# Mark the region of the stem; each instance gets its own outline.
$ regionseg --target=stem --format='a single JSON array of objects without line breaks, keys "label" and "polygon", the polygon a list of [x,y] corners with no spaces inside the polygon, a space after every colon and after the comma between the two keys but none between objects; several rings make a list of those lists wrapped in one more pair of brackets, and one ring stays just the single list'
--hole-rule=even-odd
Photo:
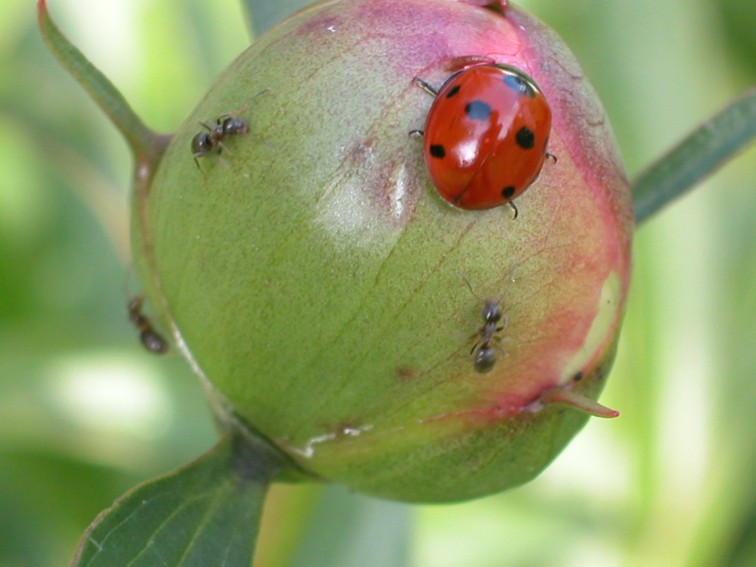
[{"label": "stem", "polygon": [[693,132],[675,147],[641,174],[633,185],[633,194],[636,222],[638,226],[671,201],[691,190],[698,183],[732,158],[749,144],[756,135],[756,89],[751,89]]},{"label": "stem", "polygon": [[135,157],[136,163],[143,165],[148,164],[149,171],[153,171],[171,136],[159,135],[147,127],[131,108],[123,96],[111,82],[96,68],[84,56],[59,30],[50,17],[45,0],[38,0],[38,18],[41,34],[50,51],[75,80],[84,88],[99,107],[103,110],[110,120],[125,138]]}]

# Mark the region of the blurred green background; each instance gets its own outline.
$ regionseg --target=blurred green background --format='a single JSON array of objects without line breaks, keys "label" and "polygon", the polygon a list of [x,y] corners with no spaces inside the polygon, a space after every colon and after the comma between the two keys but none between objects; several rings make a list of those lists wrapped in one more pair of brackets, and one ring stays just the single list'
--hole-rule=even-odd
[{"label": "blurred green background", "polygon": [[[258,567],[293,565],[358,567],[721,566],[756,566],[756,151],[753,147],[703,185],[640,228],[635,245],[635,275],[617,362],[602,401],[623,412],[617,421],[593,420],[539,480],[508,493],[461,505],[407,507],[311,486],[275,488],[268,506]],[[46,51],[38,35],[33,0],[4,0],[0,23],[0,567],[65,565],[79,536],[99,511],[134,484],[180,465],[213,445],[216,434],[198,382],[178,356],[155,357],[143,350],[125,315],[126,300],[140,291],[128,267],[127,204],[131,157],[111,125]],[[519,1],[557,31],[574,50],[604,102],[633,177],[699,123],[756,82],[756,3],[752,0],[575,0]],[[111,78],[149,125],[162,132],[175,128],[211,85],[216,74],[249,43],[240,8],[235,0],[50,0],[50,11],[63,31]]]}]

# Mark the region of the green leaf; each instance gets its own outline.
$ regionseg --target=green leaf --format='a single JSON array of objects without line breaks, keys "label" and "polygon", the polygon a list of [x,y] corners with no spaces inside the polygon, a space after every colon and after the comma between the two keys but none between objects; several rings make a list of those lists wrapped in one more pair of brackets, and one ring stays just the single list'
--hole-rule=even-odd
[{"label": "green leaf", "polygon": [[313,0],[241,0],[242,7],[248,28],[254,37],[259,36],[288,15],[298,10],[311,3]]},{"label": "green leaf", "polygon": [[125,138],[138,161],[153,165],[157,163],[170,137],[158,135],[146,126],[131,108],[123,96],[111,82],[96,68],[84,56],[59,30],[51,19],[47,10],[46,0],[38,0],[38,18],[41,34],[50,51],[75,80],[83,87],[94,101],[104,112]]},{"label": "green leaf", "polygon": [[756,89],[751,89],[693,132],[673,149],[652,165],[635,181],[633,188],[633,194],[636,222],[640,224],[675,198],[690,190],[699,182],[733,157],[751,142],[756,135]]},{"label": "green leaf", "polygon": [[83,535],[73,567],[163,566],[202,567],[219,564],[228,567],[249,567],[252,561],[264,497],[270,481],[284,463],[272,450],[261,443],[250,444],[248,440],[229,435],[223,438],[214,449],[196,461],[160,479],[148,482],[134,489],[116,501],[112,507],[101,514]]}]

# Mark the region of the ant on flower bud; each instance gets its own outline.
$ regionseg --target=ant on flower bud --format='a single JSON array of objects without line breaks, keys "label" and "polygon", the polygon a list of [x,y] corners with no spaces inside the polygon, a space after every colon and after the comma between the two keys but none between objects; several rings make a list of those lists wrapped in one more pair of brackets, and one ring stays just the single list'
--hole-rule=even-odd
[{"label": "ant on flower bud", "polygon": [[130,321],[139,332],[140,341],[145,348],[151,352],[157,354],[162,354],[168,351],[168,343],[159,333],[155,331],[150,320],[146,316],[142,314],[142,309],[144,298],[140,295],[130,300],[127,306],[128,317]]},{"label": "ant on flower bud", "polygon": [[[469,355],[474,355],[473,366],[475,371],[482,374],[490,372],[494,367],[498,359],[497,348],[503,355],[507,354],[502,345],[509,338],[502,338],[498,334],[506,328],[508,320],[500,302],[490,298],[483,300],[476,294],[470,282],[463,272],[459,274],[474,297],[483,302],[481,313],[483,323],[476,333],[477,339],[470,351]],[[508,281],[507,290],[514,281],[514,272],[521,263],[514,263],[510,269],[507,277]]]},{"label": "ant on flower bud", "polygon": [[502,318],[502,309],[499,303],[490,299],[486,299],[481,312],[484,322],[478,331],[479,339],[472,347],[470,354],[474,354],[474,361],[473,365],[475,370],[480,373],[487,373],[491,371],[495,365],[497,360],[497,356],[494,346],[499,346],[500,339],[496,334],[503,330],[505,325],[499,325]]},{"label": "ant on flower bud", "polygon": [[216,150],[220,154],[225,147],[223,143],[228,136],[234,136],[246,134],[249,130],[249,125],[245,120],[229,115],[223,115],[218,117],[214,126],[210,126],[204,122],[199,122],[207,131],[201,132],[194,136],[191,142],[191,150],[196,165],[199,168],[198,158],[206,155]]},{"label": "ant on flower bud", "polygon": [[241,109],[230,113],[224,113],[217,118],[215,124],[211,125],[201,121],[199,123],[205,130],[195,135],[191,141],[191,152],[196,165],[200,168],[198,158],[202,157],[212,152],[217,152],[219,155],[226,147],[223,142],[229,137],[244,135],[249,132],[249,123],[245,120],[234,116],[239,112],[243,112],[249,105],[253,99],[269,90],[266,88],[250,98]]}]

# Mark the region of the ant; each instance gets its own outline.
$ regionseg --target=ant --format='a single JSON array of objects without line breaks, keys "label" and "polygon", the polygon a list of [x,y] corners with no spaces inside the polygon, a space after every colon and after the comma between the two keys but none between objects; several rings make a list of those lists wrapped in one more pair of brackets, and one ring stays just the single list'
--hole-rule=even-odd
[{"label": "ant", "polygon": [[232,113],[224,113],[217,118],[214,126],[201,121],[198,123],[206,129],[194,136],[191,142],[191,150],[196,166],[200,168],[198,158],[217,150],[218,155],[225,149],[224,141],[227,137],[247,134],[249,131],[249,123],[246,121],[233,115],[246,109],[253,99],[264,93],[268,92],[270,89],[266,88],[251,97],[242,108]]},{"label": "ant", "polygon": [[168,343],[160,334],[155,331],[150,320],[142,314],[142,309],[144,298],[140,295],[130,300],[127,306],[127,310],[129,319],[139,332],[139,337],[142,344],[149,351],[156,354],[162,354],[168,351]]},{"label": "ant", "polygon": [[[474,356],[473,366],[476,372],[483,374],[490,372],[494,367],[498,358],[494,346],[502,350],[501,343],[502,339],[497,334],[506,327],[506,321],[501,304],[493,299],[485,299],[483,303],[481,314],[484,322],[477,331],[478,339],[473,345],[469,354]],[[463,279],[474,296],[479,299],[465,275],[461,273]]]},{"label": "ant", "polygon": [[207,131],[201,132],[194,136],[191,142],[191,150],[196,165],[199,168],[198,158],[216,150],[220,154],[224,148],[223,142],[228,136],[232,136],[246,134],[249,130],[249,124],[244,120],[228,114],[224,114],[217,118],[215,126],[211,126],[203,122],[199,122]]},{"label": "ant", "polygon": [[496,334],[504,329],[504,324],[499,324],[503,316],[503,312],[500,304],[492,299],[485,300],[481,313],[484,321],[478,332],[479,336],[477,341],[471,349],[470,354],[475,353],[473,367],[479,373],[487,373],[491,371],[497,362],[497,357],[496,352],[492,345],[498,345],[500,339]]}]

